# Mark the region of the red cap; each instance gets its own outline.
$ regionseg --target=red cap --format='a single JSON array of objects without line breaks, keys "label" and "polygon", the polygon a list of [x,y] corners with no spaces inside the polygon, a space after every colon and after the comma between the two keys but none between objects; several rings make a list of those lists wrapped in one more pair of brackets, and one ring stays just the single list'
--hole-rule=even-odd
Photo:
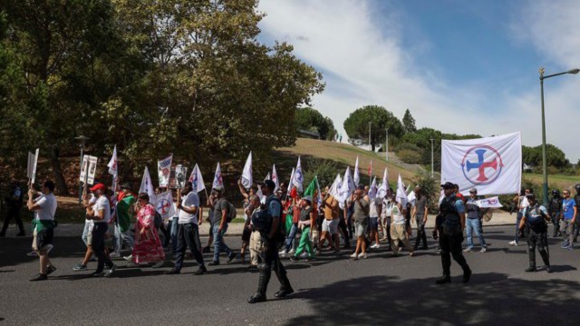
[{"label": "red cap", "polygon": [[95,184],[92,188],[91,186],[90,191],[95,192],[93,191],[101,190],[105,190],[106,188],[104,184],[102,183],[99,183]]}]

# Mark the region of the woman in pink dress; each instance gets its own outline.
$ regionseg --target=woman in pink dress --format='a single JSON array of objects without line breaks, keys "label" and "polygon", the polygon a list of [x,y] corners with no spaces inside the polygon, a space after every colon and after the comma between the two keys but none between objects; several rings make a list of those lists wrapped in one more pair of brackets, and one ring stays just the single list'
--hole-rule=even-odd
[{"label": "woman in pink dress", "polygon": [[138,200],[136,207],[137,219],[135,226],[135,243],[132,254],[132,262],[137,265],[147,263],[154,263],[153,267],[159,267],[163,266],[165,259],[165,254],[154,222],[155,214],[155,209],[153,205],[149,203],[149,197],[147,193],[139,193]]}]

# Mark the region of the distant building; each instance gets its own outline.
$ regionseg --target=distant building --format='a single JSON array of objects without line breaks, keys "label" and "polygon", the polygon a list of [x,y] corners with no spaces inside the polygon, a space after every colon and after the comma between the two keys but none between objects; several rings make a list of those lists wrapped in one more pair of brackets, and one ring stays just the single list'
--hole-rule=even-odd
[{"label": "distant building", "polygon": [[320,139],[320,134],[317,132],[310,131],[304,130],[298,130],[298,133],[300,137],[314,139]]}]

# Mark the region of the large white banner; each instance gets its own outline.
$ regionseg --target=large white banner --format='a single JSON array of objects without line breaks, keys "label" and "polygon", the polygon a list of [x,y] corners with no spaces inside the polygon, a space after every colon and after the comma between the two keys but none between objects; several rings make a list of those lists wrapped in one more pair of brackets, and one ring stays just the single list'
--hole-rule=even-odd
[{"label": "large white banner", "polygon": [[521,132],[511,134],[477,139],[463,140],[442,140],[441,175],[441,183],[451,182],[458,185],[461,193],[468,194],[470,188],[476,188],[479,195],[491,195],[512,194],[520,192],[522,165]]}]

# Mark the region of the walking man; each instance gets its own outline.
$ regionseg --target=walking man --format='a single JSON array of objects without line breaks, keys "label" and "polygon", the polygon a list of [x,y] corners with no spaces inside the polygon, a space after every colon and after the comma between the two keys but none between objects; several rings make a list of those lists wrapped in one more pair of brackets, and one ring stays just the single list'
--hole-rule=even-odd
[{"label": "walking man", "polygon": [[529,206],[525,208],[519,228],[521,233],[523,233],[524,227],[527,226],[529,230],[527,236],[529,260],[529,268],[524,271],[527,272],[536,272],[536,265],[535,252],[536,246],[542,258],[545,266],[544,269],[549,273],[551,273],[548,250],[547,231],[547,223],[551,219],[545,207],[537,203],[534,194],[527,195]]},{"label": "walking man", "polygon": [[14,218],[20,232],[15,236],[25,236],[24,226],[22,220],[20,216],[20,211],[22,207],[23,203],[24,194],[20,186],[18,181],[16,179],[12,179],[10,185],[11,187],[9,197],[8,195],[6,199],[6,203],[8,208],[8,212],[5,218],[3,227],[0,233],[0,237],[4,237],[7,229],[11,220]]},{"label": "walking man", "polygon": [[[98,183],[89,190],[94,193],[94,194],[97,199],[95,205],[89,208],[87,218],[94,222],[92,233],[92,248],[93,252],[98,259],[98,263],[96,271],[91,276],[98,277],[104,276],[108,277],[112,276],[116,268],[108,255],[105,251],[105,235],[108,230],[108,224],[111,218],[110,201],[105,195],[106,189],[105,184]],[[106,273],[102,273],[106,264],[111,269]]]},{"label": "walking man", "polygon": [[417,234],[416,241],[414,246],[414,250],[418,249],[421,242],[423,243],[420,249],[428,249],[426,233],[425,232],[425,224],[427,223],[428,207],[427,196],[424,195],[422,190],[420,186],[416,186],[414,190],[416,197],[416,202],[414,208],[413,206],[412,221],[416,221],[417,229]]},{"label": "walking man", "polygon": [[[280,236],[280,224],[282,213],[282,206],[280,201],[273,193],[275,189],[275,183],[270,180],[266,180],[262,186],[262,192],[266,199],[265,210],[266,215],[252,214],[253,218],[261,216],[263,218],[253,220],[253,224],[261,233],[263,240],[263,248],[262,252],[263,262],[259,267],[260,275],[258,289],[256,293],[248,299],[248,303],[254,303],[266,301],[266,292],[272,269],[273,269],[281,285],[280,289],[274,296],[277,298],[283,298],[294,292],[289,280],[285,269],[281,262],[278,252],[278,239]],[[258,220],[269,220],[269,223],[264,223]],[[258,209],[253,204],[252,209]]]},{"label": "walking man", "polygon": [[123,244],[126,243],[132,250],[134,245],[134,239],[130,232],[131,222],[131,218],[133,214],[133,205],[135,204],[136,200],[132,190],[132,184],[126,183],[121,186],[121,192],[118,196],[117,208],[116,213],[117,217],[115,221],[115,236],[116,240],[115,253],[110,255],[110,257],[120,257]]},{"label": "walking man", "polygon": [[224,187],[216,187],[211,191],[214,195],[213,231],[214,251],[214,256],[213,261],[208,264],[210,266],[219,265],[220,263],[219,258],[220,252],[225,251],[227,255],[229,264],[235,257],[235,255],[231,250],[224,242],[224,236],[227,231],[228,225],[227,218],[230,213],[230,206],[227,200],[223,196]]},{"label": "walking man", "polygon": [[52,265],[48,255],[48,247],[52,246],[53,240],[54,219],[57,207],[57,202],[54,193],[55,184],[51,181],[45,181],[41,189],[41,194],[37,199],[32,199],[39,193],[29,184],[27,207],[30,211],[34,211],[34,218],[33,223],[34,227],[33,236],[32,248],[39,257],[40,267],[40,273],[34,277],[29,281],[37,281],[46,280],[48,275],[57,269]]},{"label": "walking man", "polygon": [[574,199],[570,198],[570,190],[566,189],[562,192],[564,198],[562,204],[562,213],[561,211],[562,221],[561,228],[562,232],[566,237],[562,245],[562,249],[573,250],[573,245],[574,233],[576,230],[577,208],[576,204]]},{"label": "walking man", "polygon": [[463,201],[457,198],[454,193],[454,185],[448,181],[443,186],[445,198],[441,201],[440,208],[441,224],[439,227],[439,243],[441,251],[441,260],[443,271],[443,276],[435,282],[439,284],[451,283],[450,271],[451,261],[451,256],[463,268],[463,283],[469,282],[472,272],[465,259],[462,252],[463,231],[465,227],[465,210]]},{"label": "walking man", "polygon": [[470,191],[470,196],[466,202],[467,210],[466,230],[467,238],[467,247],[463,252],[472,252],[474,247],[473,240],[473,232],[478,237],[481,245],[481,250],[479,251],[483,253],[487,251],[486,246],[487,248],[486,242],[480,230],[482,212],[480,207],[476,203],[477,199],[477,189],[473,187]]},{"label": "walking man", "polygon": [[199,265],[199,269],[193,274],[200,275],[207,272],[201,251],[201,244],[199,236],[198,219],[198,215],[200,204],[199,196],[192,189],[192,183],[188,180],[183,189],[178,189],[178,202],[177,207],[179,210],[179,216],[175,223],[179,223],[177,236],[178,240],[175,267],[165,274],[179,274],[183,265],[183,261],[188,246],[196,261]]}]

